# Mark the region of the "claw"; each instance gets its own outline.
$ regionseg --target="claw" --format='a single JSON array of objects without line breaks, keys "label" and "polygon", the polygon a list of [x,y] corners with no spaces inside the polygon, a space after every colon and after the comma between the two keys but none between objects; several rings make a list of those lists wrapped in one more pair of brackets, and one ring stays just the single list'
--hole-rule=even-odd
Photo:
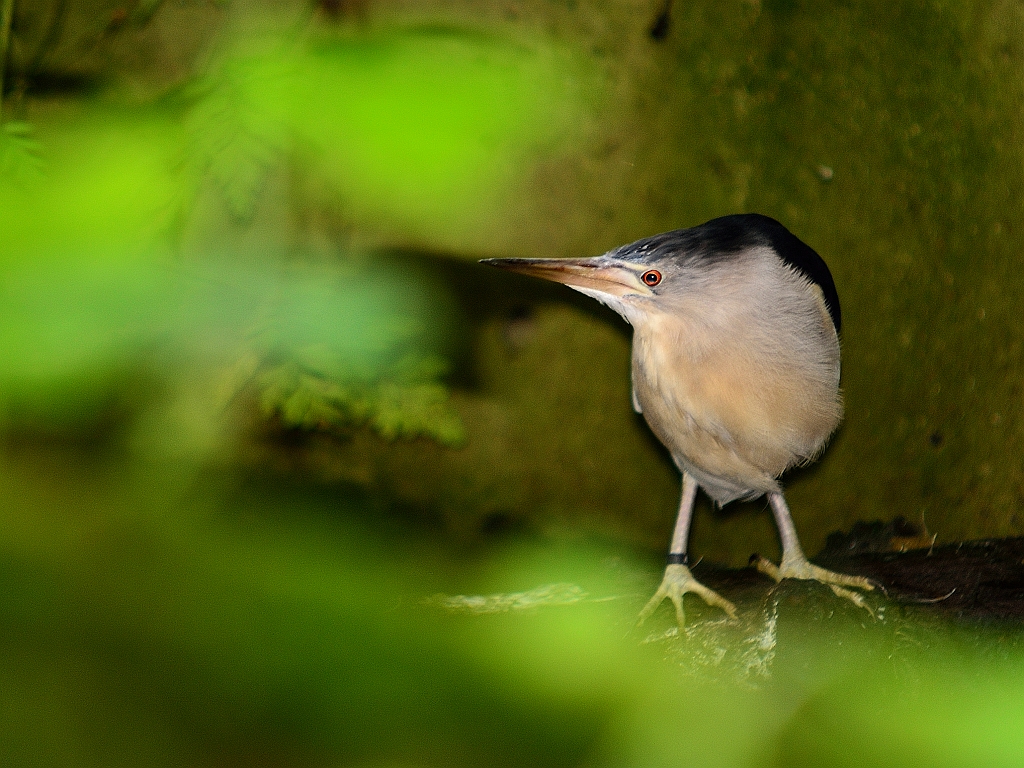
[{"label": "claw", "polygon": [[684,627],[685,619],[682,598],[685,593],[692,592],[701,597],[707,604],[721,608],[734,620],[737,616],[736,609],[733,604],[695,579],[686,565],[678,564],[670,564],[666,568],[661,584],[655,594],[640,612],[638,624],[642,624],[657,608],[666,597],[674,604],[677,622],[680,628]]}]

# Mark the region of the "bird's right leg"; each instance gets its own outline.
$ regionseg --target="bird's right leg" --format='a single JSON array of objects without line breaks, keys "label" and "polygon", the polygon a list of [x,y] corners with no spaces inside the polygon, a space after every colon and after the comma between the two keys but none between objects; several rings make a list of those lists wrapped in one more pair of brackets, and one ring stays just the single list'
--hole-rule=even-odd
[{"label": "bird's right leg", "polygon": [[758,555],[751,559],[757,569],[777,581],[787,578],[819,581],[828,585],[837,596],[848,599],[855,604],[873,613],[863,596],[846,587],[853,587],[870,591],[874,589],[874,585],[865,577],[837,573],[813,564],[808,560],[801,547],[790,512],[781,493],[775,492],[767,494],[779,531],[783,550],[781,564],[777,566]]},{"label": "bird's right leg", "polygon": [[732,618],[736,618],[736,609],[733,604],[695,579],[688,568],[687,547],[688,534],[698,486],[695,480],[684,470],[682,497],[668,556],[668,562],[662,582],[657,591],[641,611],[638,623],[643,623],[657,608],[664,599],[668,598],[673,602],[679,627],[683,628],[685,617],[682,601],[683,595],[688,592],[696,593],[708,604],[721,608]]}]

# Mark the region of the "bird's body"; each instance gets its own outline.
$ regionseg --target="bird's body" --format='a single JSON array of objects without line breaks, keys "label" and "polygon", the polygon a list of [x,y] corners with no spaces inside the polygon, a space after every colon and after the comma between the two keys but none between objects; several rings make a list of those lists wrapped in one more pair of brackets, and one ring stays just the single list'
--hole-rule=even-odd
[{"label": "bird's body", "polygon": [[[635,402],[653,431],[670,452],[680,470],[689,472],[719,505],[780,490],[776,479],[789,467],[815,458],[839,423],[842,413],[838,336],[821,298],[799,274],[765,250],[743,257],[745,263],[715,266],[732,271],[728,281],[715,281],[673,306],[673,311],[651,313],[634,327],[632,374]],[[812,333],[795,333],[791,313],[801,313],[799,328]]]},{"label": "bird's body", "polygon": [[690,590],[733,614],[733,605],[694,580],[687,567],[686,545],[696,488],[700,486],[719,504],[767,495],[779,526],[784,555],[780,569],[764,561],[761,568],[774,577],[813,578],[830,584],[834,591],[863,605],[861,597],[842,586],[872,588],[866,579],[831,573],[809,563],[801,550],[777,480],[785,470],[816,458],[841,420],[839,328],[841,320],[838,298],[828,267],[813,250],[769,217],[747,214],[720,218],[690,229],[678,230],[638,241],[591,259],[495,259],[490,264],[564,283],[612,307],[633,326],[632,377],[634,406],[669,451],[683,475],[683,494],[663,585],[641,615],[648,615],[664,597],[672,598],[682,623],[681,595]]}]

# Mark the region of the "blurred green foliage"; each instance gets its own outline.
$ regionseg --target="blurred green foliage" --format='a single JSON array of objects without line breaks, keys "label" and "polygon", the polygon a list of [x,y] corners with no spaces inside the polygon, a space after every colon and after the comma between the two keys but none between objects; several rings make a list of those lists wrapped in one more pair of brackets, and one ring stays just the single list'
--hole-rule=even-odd
[{"label": "blurred green foliage", "polygon": [[[315,176],[335,188],[335,204],[372,211],[373,215],[411,217],[429,227],[474,220],[518,177],[517,159],[560,130],[551,108],[558,92],[557,57],[491,38],[436,30],[415,30],[301,46],[285,39],[231,50],[202,79],[155,108],[129,110],[83,104],[39,125],[36,140],[25,123],[7,123],[0,144],[0,214],[5,310],[0,321],[8,352],[2,366],[7,400],[17,391],[21,409],[85,413],[87,401],[103,402],[102,392],[163,341],[179,354],[208,353],[214,336],[221,360],[203,360],[236,371],[249,367],[265,411],[301,428],[342,428],[367,423],[387,439],[425,435],[455,446],[464,436],[441,379],[447,367],[433,340],[444,333],[431,306],[442,302],[399,265],[366,266],[366,258],[337,252],[332,266],[296,272],[286,265],[303,259],[286,243],[264,243],[264,252],[236,254],[233,266],[207,252],[201,262],[218,264],[219,273],[200,276],[225,290],[192,291],[171,254],[177,230],[213,204],[200,190],[212,182],[233,217],[252,220],[269,174],[283,170]],[[253,262],[271,274],[252,277]],[[342,268],[345,262],[364,264],[363,271]]]},{"label": "blurred green foliage", "polygon": [[368,424],[385,439],[423,435],[434,438],[444,445],[457,447],[466,437],[457,413],[450,407],[446,389],[435,381],[437,373],[444,370],[444,363],[435,358],[414,359],[400,376],[389,376],[387,380],[376,384],[345,383],[313,373],[296,363],[289,363],[263,371],[260,376],[261,403],[266,414],[279,415],[286,425],[307,429],[320,429]]},{"label": "blurred green foliage", "polygon": [[321,170],[359,210],[374,214],[400,218],[436,232],[440,221],[481,217],[522,178],[523,164],[541,145],[569,146],[575,137],[571,121],[586,71],[554,46],[526,46],[495,36],[427,29],[421,34],[400,34],[319,46],[301,63],[295,79],[288,88],[298,130],[314,152]]},{"label": "blurred green foliage", "polygon": [[42,168],[42,160],[40,156],[41,145],[31,137],[32,127],[25,122],[4,122],[0,128],[0,179],[2,183],[11,184],[23,183],[39,173]]},{"label": "blurred green foliage", "polygon": [[[240,372],[256,383],[264,413],[280,417],[284,425],[306,429],[343,429],[368,424],[385,439],[426,435],[446,445],[457,445],[465,438],[460,420],[448,402],[447,388],[438,382],[448,368],[443,358],[429,350],[445,337],[434,303],[443,303],[445,297],[403,277],[401,267],[374,260],[371,272],[346,270],[341,278],[322,268],[304,270],[284,285],[266,319],[266,329],[252,336],[253,353],[240,359]],[[389,278],[382,283],[376,277],[385,270]]]},{"label": "blurred green foliage", "polygon": [[[633,626],[655,571],[607,547],[508,542],[468,556],[431,534],[359,515],[358,506],[313,488],[224,475],[182,485],[168,482],[167,472],[125,475],[115,460],[78,468],[66,455],[39,453],[6,457],[2,474],[4,527],[0,556],[0,761],[4,766],[393,765],[769,765],[1015,766],[1022,746],[1024,678],[1019,632],[1002,628],[957,634],[909,620],[892,607],[877,622],[820,594],[820,610],[799,599],[771,598],[735,627],[695,605],[686,634],[675,633],[667,610],[640,631]],[[449,611],[429,596],[454,590],[479,594],[531,590],[535,600],[504,601],[504,611]],[[739,663],[756,647],[764,664],[755,668]]]},{"label": "blurred green foliage", "polygon": [[372,35],[328,36],[301,47],[289,40],[244,41],[182,95],[196,103],[187,120],[190,150],[197,164],[208,171],[221,189],[233,214],[251,217],[264,174],[286,153],[293,161],[305,159],[304,172],[321,178],[333,191],[346,214],[358,220],[377,219],[436,235],[491,216],[513,187],[523,182],[523,163],[540,149],[570,146],[578,132],[573,122],[592,88],[593,73],[557,45],[517,41],[465,30],[426,27]]},{"label": "blurred green foliage", "polygon": [[461,424],[448,405],[447,390],[438,382],[445,365],[434,351],[444,328],[426,325],[435,296],[414,281],[391,280],[385,291],[371,276],[348,270],[344,280],[327,267],[275,275],[221,263],[187,267],[155,262],[108,264],[99,259],[80,264],[26,264],[8,268],[0,286],[0,341],[6,350],[0,365],[0,399],[10,420],[66,426],[100,416],[112,396],[146,376],[171,385],[186,370],[211,392],[216,390],[222,405],[255,384],[265,412],[280,415],[286,425],[310,428],[343,428],[368,423],[387,438],[427,435],[453,445],[462,439]]},{"label": "blurred green foliage", "polygon": [[4,267],[51,266],[57,283],[63,265],[125,263],[144,259],[167,234],[182,193],[181,181],[174,172],[172,158],[180,143],[180,132],[169,118],[148,110],[104,109],[87,104],[64,107],[48,121],[34,125],[32,155],[40,159],[46,171],[20,183],[6,175],[0,179],[0,229],[5,234],[0,262]]}]

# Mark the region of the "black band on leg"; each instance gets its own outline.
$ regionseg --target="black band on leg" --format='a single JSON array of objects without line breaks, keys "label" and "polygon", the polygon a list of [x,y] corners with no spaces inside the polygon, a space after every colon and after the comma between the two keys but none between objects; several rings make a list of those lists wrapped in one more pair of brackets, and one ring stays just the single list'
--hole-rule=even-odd
[{"label": "black band on leg", "polygon": [[670,552],[667,557],[667,565],[688,565],[689,562],[687,553]]}]

